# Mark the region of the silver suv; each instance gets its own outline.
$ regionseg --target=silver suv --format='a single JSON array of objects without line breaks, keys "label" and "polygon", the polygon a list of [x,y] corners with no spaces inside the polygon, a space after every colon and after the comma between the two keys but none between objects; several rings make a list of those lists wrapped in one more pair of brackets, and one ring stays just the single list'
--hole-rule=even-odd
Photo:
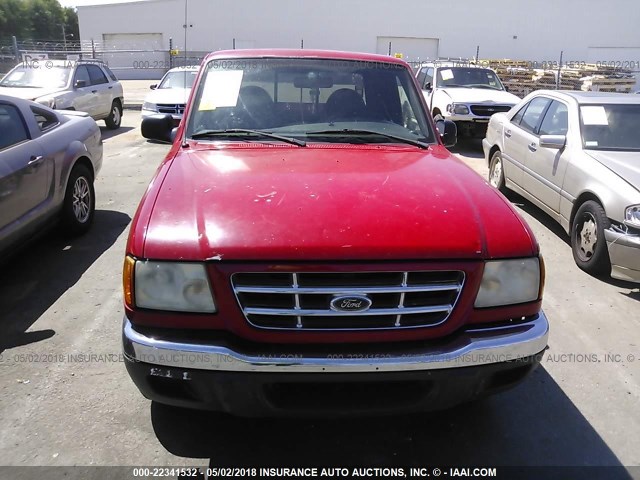
[{"label": "silver suv", "polygon": [[123,87],[106,64],[93,60],[49,60],[45,59],[19,63],[0,82],[0,95],[6,95],[35,101],[48,107],[56,109],[73,110],[86,112],[95,120],[104,120],[107,127],[114,130],[120,127],[123,108]]}]

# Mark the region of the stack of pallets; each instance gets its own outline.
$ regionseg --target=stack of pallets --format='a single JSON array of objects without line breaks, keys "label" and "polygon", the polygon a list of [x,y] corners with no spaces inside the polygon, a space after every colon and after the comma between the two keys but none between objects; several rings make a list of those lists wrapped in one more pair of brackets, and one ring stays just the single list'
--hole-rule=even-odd
[{"label": "stack of pallets", "polygon": [[[544,89],[595,91],[630,93],[636,84],[636,78],[629,70],[592,64],[570,64],[560,68],[540,62],[535,62],[505,59],[497,60],[480,60],[478,64],[491,67],[496,71],[508,91],[518,96],[523,97],[535,90]],[[547,68],[533,68],[540,66]]]},{"label": "stack of pallets", "polygon": [[583,77],[582,90],[588,91],[616,92],[629,93],[633,89],[636,83],[636,78],[632,76],[617,75],[613,76],[593,75],[591,76]]}]

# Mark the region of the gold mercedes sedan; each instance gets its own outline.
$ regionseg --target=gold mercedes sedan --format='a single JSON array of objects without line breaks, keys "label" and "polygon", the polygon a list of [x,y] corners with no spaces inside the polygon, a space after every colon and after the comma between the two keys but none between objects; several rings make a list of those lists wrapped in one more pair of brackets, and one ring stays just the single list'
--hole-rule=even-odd
[{"label": "gold mercedes sedan", "polygon": [[640,282],[640,134],[640,96],[618,93],[538,90],[530,94],[508,112],[495,114],[491,118],[483,145],[484,155],[489,167],[489,182],[504,193],[511,190],[525,197],[561,224],[569,235],[574,258],[580,268],[595,276],[609,275],[617,279]]}]

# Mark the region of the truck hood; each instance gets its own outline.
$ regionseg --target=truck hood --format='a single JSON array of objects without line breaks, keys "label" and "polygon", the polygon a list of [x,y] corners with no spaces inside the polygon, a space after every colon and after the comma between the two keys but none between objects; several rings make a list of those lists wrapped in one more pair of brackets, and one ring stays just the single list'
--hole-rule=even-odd
[{"label": "truck hood", "polygon": [[192,89],[172,88],[155,89],[148,93],[145,98],[145,102],[157,104],[186,104]]},{"label": "truck hood", "polygon": [[510,93],[503,91],[479,88],[445,88],[440,90],[449,96],[453,102],[464,103],[472,103],[476,104],[480,103],[487,104],[503,104],[514,105],[520,102],[520,98]]},{"label": "truck hood", "polygon": [[250,143],[221,148],[210,145],[205,149],[181,149],[166,170],[164,178],[153,182],[149,194],[156,195],[154,207],[146,221],[141,221],[136,235],[144,236],[143,257],[157,259],[216,260],[332,260],[467,259],[532,255],[537,253],[537,245],[528,228],[506,200],[475,173],[439,146],[426,150],[410,147],[335,145],[310,145],[306,148]]},{"label": "truck hood", "polygon": [[37,98],[55,93],[62,91],[60,88],[30,88],[8,87],[0,87],[0,95],[6,95],[28,100],[34,100]]},{"label": "truck hood", "polygon": [[585,150],[586,153],[597,161],[604,165],[623,179],[635,188],[640,191],[640,165],[638,152],[631,152],[603,151]]}]

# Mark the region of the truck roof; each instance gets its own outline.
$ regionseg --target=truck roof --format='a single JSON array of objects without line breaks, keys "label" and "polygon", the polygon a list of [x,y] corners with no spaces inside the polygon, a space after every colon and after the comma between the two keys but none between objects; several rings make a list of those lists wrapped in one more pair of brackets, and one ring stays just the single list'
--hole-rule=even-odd
[{"label": "truck roof", "polygon": [[385,55],[365,53],[359,53],[328,50],[288,49],[239,49],[237,50],[225,50],[213,52],[206,56],[205,61],[224,58],[316,58],[340,60],[393,63],[409,67],[404,60]]}]

